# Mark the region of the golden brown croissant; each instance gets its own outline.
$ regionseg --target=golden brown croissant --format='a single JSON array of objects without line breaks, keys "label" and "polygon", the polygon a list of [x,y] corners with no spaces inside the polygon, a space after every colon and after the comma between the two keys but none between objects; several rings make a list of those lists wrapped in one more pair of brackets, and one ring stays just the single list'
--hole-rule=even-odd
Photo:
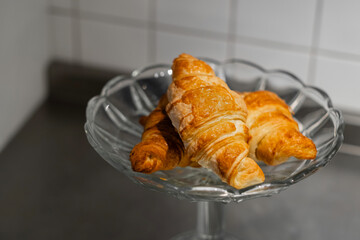
[{"label": "golden brown croissant", "polygon": [[302,135],[299,131],[298,125],[295,120],[294,120],[287,104],[274,93],[267,91],[256,91],[258,92],[239,93],[244,99],[248,109],[248,113],[247,124],[249,128],[251,138],[249,142],[250,149],[249,156],[254,159],[263,161],[267,164],[272,165],[277,165],[286,161],[289,157],[293,156],[299,159],[315,159],[317,152],[315,144],[308,138]]},{"label": "golden brown croissant", "polygon": [[237,94],[229,89],[225,82],[215,76],[214,72],[208,64],[187,54],[182,54],[174,60],[172,67],[173,75],[173,81],[169,87],[167,93],[169,101],[166,110],[173,124],[179,133],[185,147],[185,149],[190,159],[211,170],[221,177],[221,179],[236,188],[241,188],[255,184],[260,183],[264,181],[264,175],[261,169],[255,161],[247,157],[248,153],[248,129],[245,124],[247,113],[245,104],[242,98]]},{"label": "golden brown croissant", "polygon": [[160,170],[167,170],[175,168],[177,166],[185,167],[191,164],[184,152],[184,146],[178,134],[172,124],[165,111],[165,107],[168,102],[165,94],[159,102],[157,107],[149,116],[141,118],[140,121],[144,126],[144,131],[142,137],[142,141],[133,148],[130,154],[130,158],[133,170],[138,172],[151,173]]}]

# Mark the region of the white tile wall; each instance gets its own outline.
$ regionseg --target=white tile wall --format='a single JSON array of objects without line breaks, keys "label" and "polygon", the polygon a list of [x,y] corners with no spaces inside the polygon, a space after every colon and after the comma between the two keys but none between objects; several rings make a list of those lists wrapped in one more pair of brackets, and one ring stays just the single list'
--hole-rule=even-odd
[{"label": "white tile wall", "polygon": [[147,20],[148,18],[148,4],[149,0],[131,0],[133,1],[127,0],[128,1],[120,0],[79,0],[79,4],[80,10],[100,14],[111,15],[115,16],[128,18],[132,19]]},{"label": "white tile wall", "polygon": [[281,69],[286,70],[291,72],[300,78],[305,82],[307,82],[308,67],[309,61],[309,54],[305,53],[294,52],[285,50],[280,50],[263,47],[254,46],[242,44],[236,44],[236,53],[235,57],[248,60],[254,62],[267,69]]},{"label": "white tile wall", "polygon": [[320,48],[360,55],[360,1],[356,0],[345,0],[341,1],[337,0],[325,0],[324,3],[321,34],[320,37]]},{"label": "white tile wall", "polygon": [[224,60],[226,56],[226,43],[222,41],[216,40],[193,36],[186,36],[177,34],[162,32],[159,31],[156,36],[156,61],[164,63],[171,63],[174,57],[184,52],[200,57],[208,57],[219,60]]},{"label": "white tile wall", "polygon": [[157,0],[156,11],[157,11],[156,18],[157,22],[167,24],[178,26],[198,29],[217,32],[223,33],[227,33],[228,29],[229,16],[230,6],[230,0],[180,0],[182,1],[174,0]]},{"label": "white tile wall", "polygon": [[0,4],[0,71],[0,117],[0,151],[22,125],[25,121],[39,105],[46,96],[45,71],[46,64],[48,60],[48,29],[47,24],[48,20],[46,0],[3,0]]},{"label": "white tile wall", "polygon": [[237,11],[236,34],[244,36],[280,42],[309,46],[310,46],[312,37],[312,30],[313,26],[316,1],[314,0],[262,0],[239,0],[237,6]]},{"label": "white tile wall", "polygon": [[121,69],[132,69],[149,64],[147,55],[148,51],[147,44],[148,32],[146,29],[136,28],[132,28],[127,26],[115,25],[94,21],[83,20],[81,22],[81,33],[82,47],[81,51],[84,62],[110,68]]},{"label": "white tile wall", "polygon": [[[221,60],[232,57],[244,58],[257,63],[267,68],[281,68],[292,72],[306,82],[311,78],[309,82],[325,89],[339,106],[356,111],[360,109],[347,93],[352,93],[357,83],[356,76],[359,76],[360,54],[360,13],[360,2],[353,0],[271,0],[181,0],[106,0],[102,1],[90,0],[50,0],[49,5],[64,8],[79,1],[80,15],[57,11],[49,11],[53,16],[51,23],[54,29],[53,40],[53,56],[59,58],[67,58],[78,55],[81,61],[106,67],[125,69],[131,69],[144,65],[159,62],[169,62],[181,52],[187,52],[196,56],[205,56]],[[81,23],[78,29],[69,30],[70,19]]]},{"label": "white tile wall", "polygon": [[360,96],[359,92],[360,88],[360,62],[350,62],[337,59],[329,59],[331,58],[320,57],[317,64],[316,85],[325,90],[333,100],[335,105],[339,107],[343,108],[347,110],[352,110],[360,113],[360,105],[358,104],[360,101]]},{"label": "white tile wall", "polygon": [[68,60],[73,61],[73,42],[72,36],[72,19],[66,16],[62,16],[52,15],[49,20],[51,24],[50,33],[51,41],[50,46],[51,44],[51,54],[56,58],[64,60]]}]

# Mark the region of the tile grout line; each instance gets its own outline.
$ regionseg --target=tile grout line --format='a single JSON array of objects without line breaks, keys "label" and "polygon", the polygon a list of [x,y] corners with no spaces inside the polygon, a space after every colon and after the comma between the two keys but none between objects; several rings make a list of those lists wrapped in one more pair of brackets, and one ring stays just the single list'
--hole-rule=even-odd
[{"label": "tile grout line", "polygon": [[260,47],[273,49],[275,50],[286,51],[294,53],[299,53],[306,54],[309,52],[310,48],[306,46],[302,45],[298,45],[289,43],[273,41],[264,39],[249,37],[241,35],[236,35],[236,40],[234,40],[238,43],[247,44],[245,45]]},{"label": "tile grout line", "polygon": [[157,23],[157,29],[160,31],[172,33],[177,34],[183,34],[189,36],[211,38],[214,40],[226,41],[227,40],[227,36],[222,33],[211,31],[201,29],[197,29],[188,27],[177,26],[169,24],[163,23]]},{"label": "tile grout line", "polygon": [[335,50],[331,50],[320,48],[318,50],[318,55],[321,56],[329,58],[340,59],[345,61],[360,62],[360,55],[351,53],[341,52]]},{"label": "tile grout line", "polygon": [[[323,49],[319,47],[316,48],[316,53],[312,52],[311,48],[305,46],[273,41],[238,35],[229,32],[227,36],[224,37],[222,33],[200,30],[198,29],[181,27],[168,24],[158,23],[153,23],[151,28],[155,31],[160,31],[178,33],[186,35],[197,36],[203,37],[205,36],[213,39],[245,44],[251,46],[267,48],[275,50],[292,52],[304,54],[311,54],[310,58],[315,56],[324,56],[324,57],[337,59],[356,62],[360,63],[360,55],[336,51],[335,50]],[[145,21],[127,18],[111,16],[107,16],[103,14],[92,13],[79,10],[77,16],[79,23],[77,27],[79,31],[75,35],[79,35],[77,42],[81,45],[80,41],[81,39],[80,33],[81,29],[80,19],[98,21],[113,24],[126,25],[131,27],[146,28],[149,26]],[[73,17],[73,10],[66,9],[64,8],[51,6],[49,11],[49,15]],[[79,0],[71,0],[75,2]],[[73,32],[77,31],[74,28]],[[324,0],[317,0],[322,2]]]},{"label": "tile grout line", "polygon": [[319,54],[319,47],[320,35],[322,18],[323,8],[323,0],[318,0],[316,1],[314,21],[313,26],[312,37],[308,67],[307,84],[314,85],[315,83],[315,79],[317,67],[317,58]]},{"label": "tile grout line", "polygon": [[[304,53],[308,51],[308,47],[300,45],[296,45],[288,43],[278,42],[255,38],[243,36],[237,36],[232,33],[228,33],[233,36],[231,36],[232,41],[239,42],[255,46],[275,48],[276,49],[286,51],[299,52]],[[223,35],[225,34],[219,32],[211,31],[187,27],[183,27],[164,23],[156,23],[156,29],[162,31],[167,32],[178,33],[186,35],[196,36],[203,37],[207,37],[211,38],[215,40],[227,41],[228,37]],[[122,17],[106,15],[83,11],[79,11],[80,18],[85,20],[89,20],[103,22],[113,24],[126,25],[134,27],[143,28],[149,27],[146,21]],[[57,7],[53,7],[52,13],[56,15],[70,15],[70,10],[64,9]]]}]

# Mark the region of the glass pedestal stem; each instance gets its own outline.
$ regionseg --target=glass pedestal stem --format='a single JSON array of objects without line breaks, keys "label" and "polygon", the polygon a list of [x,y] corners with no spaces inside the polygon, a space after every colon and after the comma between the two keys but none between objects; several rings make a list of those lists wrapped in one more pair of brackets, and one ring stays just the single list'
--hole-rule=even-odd
[{"label": "glass pedestal stem", "polygon": [[224,210],[225,204],[220,203],[216,202],[209,202],[206,201],[202,202],[197,202],[197,223],[196,230],[188,232],[182,233],[172,238],[171,240],[239,240],[234,236],[225,232],[224,231]]},{"label": "glass pedestal stem", "polygon": [[213,240],[218,239],[222,239],[224,226],[224,204],[215,202],[197,202],[197,225],[196,234],[198,239],[209,239]]}]

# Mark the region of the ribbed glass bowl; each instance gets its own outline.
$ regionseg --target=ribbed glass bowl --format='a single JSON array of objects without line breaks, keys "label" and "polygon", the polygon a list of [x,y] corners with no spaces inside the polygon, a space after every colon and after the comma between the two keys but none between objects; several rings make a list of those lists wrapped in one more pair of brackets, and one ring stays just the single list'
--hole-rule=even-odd
[{"label": "ribbed glass bowl", "polygon": [[139,118],[150,113],[156,106],[160,98],[166,91],[172,80],[172,71],[170,65],[155,65],[135,70],[130,76],[118,76],[108,82],[104,87],[100,95],[93,98],[89,101],[86,112],[87,121],[85,125],[85,131],[88,139],[93,148],[111,165],[137,183],[151,189],[167,193],[179,198],[194,201],[239,202],[243,200],[275,194],[283,190],[314,173],[320,168],[328,164],[340,147],[343,140],[343,120],[340,111],[334,108],[330,99],[326,93],[320,89],[308,86],[292,74],[281,70],[266,70],[256,64],[237,59],[228,60],[221,63],[210,59],[203,59],[213,68],[218,76],[226,81],[231,89],[239,91],[245,91],[268,90],[277,93],[291,108],[303,134],[312,139],[316,145],[318,152],[316,159],[312,160],[299,160],[292,158],[279,166],[270,166],[260,163],[266,178],[264,183],[238,190],[224,183],[214,174],[204,168],[177,168],[167,171],[159,171],[152,174],[143,174],[132,171],[129,159],[129,153],[136,144],[140,142],[143,128],[139,123]]}]

